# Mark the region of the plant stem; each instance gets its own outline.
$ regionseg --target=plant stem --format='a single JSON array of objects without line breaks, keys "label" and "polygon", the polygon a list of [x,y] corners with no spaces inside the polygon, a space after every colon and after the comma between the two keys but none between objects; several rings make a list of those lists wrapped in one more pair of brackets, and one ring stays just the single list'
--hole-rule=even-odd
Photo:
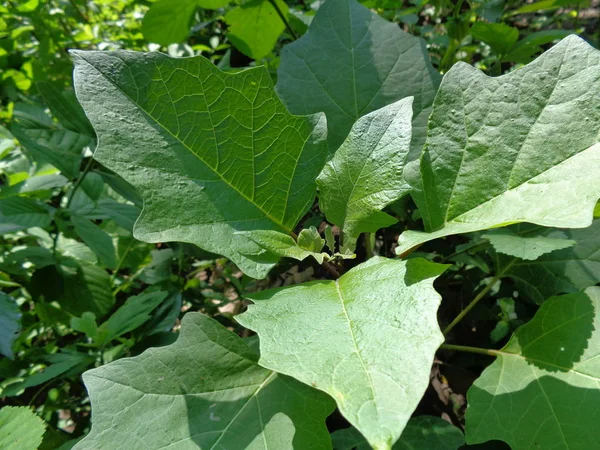
[{"label": "plant stem", "polygon": [[373,250],[371,244],[371,233],[367,232],[365,233],[364,234],[364,243],[366,255],[366,260],[370,259],[373,255]]},{"label": "plant stem", "polygon": [[269,2],[273,7],[276,11],[288,31],[292,36],[294,40],[298,39],[298,36],[295,31],[291,26],[285,15],[281,10],[276,2],[276,0],[268,0]]},{"label": "plant stem", "polygon": [[93,162],[93,159],[94,158],[90,157],[88,162],[84,169],[80,174],[74,185],[73,190],[71,193],[67,202],[66,209],[68,209],[71,204],[75,194],[78,189],[89,171]]},{"label": "plant stem", "polygon": [[496,350],[482,348],[465,346],[457,345],[446,344],[442,344],[439,349],[458,351],[486,355],[495,357],[500,355],[500,352]]},{"label": "plant stem", "polygon": [[493,287],[499,280],[500,278],[499,276],[495,276],[485,288],[480,291],[477,295],[457,317],[444,329],[443,334],[446,335],[464,318]]},{"label": "plant stem", "polygon": [[410,254],[416,250],[424,244],[419,244],[415,246],[398,255],[399,259],[403,259]]}]

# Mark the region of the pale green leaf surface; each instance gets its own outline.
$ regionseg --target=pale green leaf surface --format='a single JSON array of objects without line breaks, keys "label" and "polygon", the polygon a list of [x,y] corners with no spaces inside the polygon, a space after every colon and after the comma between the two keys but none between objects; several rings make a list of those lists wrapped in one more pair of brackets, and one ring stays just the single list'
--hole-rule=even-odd
[{"label": "pale green leaf surface", "polygon": [[[268,55],[273,49],[285,26],[272,4],[267,0],[251,0],[229,11],[225,16],[225,20],[229,27],[227,37],[239,51],[250,57],[258,60]],[[288,7],[282,0],[276,0],[277,4],[284,15],[288,15]]]},{"label": "pale green leaf surface", "polygon": [[144,209],[133,232],[137,238],[151,242],[179,241],[193,243],[206,250],[224,255],[237,263],[244,272],[255,277],[263,277],[278,258],[268,253],[237,231],[265,230],[290,231],[313,202],[316,189],[315,179],[326,159],[326,126],[324,116],[299,117],[290,115],[274,93],[268,72],[263,66],[233,74],[224,73],[203,57],[174,59],[158,53],[112,52],[79,52],[74,52],[76,64],[75,75],[76,92],[98,135],[99,144],[94,157],[135,186],[145,200]]},{"label": "pale green leaf surface", "polygon": [[[441,418],[430,416],[418,416],[410,419],[400,438],[393,446],[393,450],[458,450],[465,442],[463,433],[456,427]],[[332,442],[334,450],[370,450],[371,448],[362,435],[353,427],[332,432]]]},{"label": "pale green leaf surface", "polygon": [[501,229],[499,230],[493,230],[483,234],[481,237],[489,240],[491,244],[497,252],[527,260],[535,260],[543,255],[554,251],[572,247],[576,244],[576,241],[562,237],[549,237],[541,234],[527,235],[521,235],[514,232],[509,229]]},{"label": "pale green leaf surface", "polygon": [[425,140],[427,121],[441,76],[432,67],[424,41],[405,32],[396,24],[388,22],[354,0],[327,0],[319,9],[306,34],[296,41],[282,48],[276,91],[293,114],[309,114],[324,111],[328,119],[330,151],[337,149],[347,136],[352,126],[360,117],[406,97],[413,96],[413,127],[410,159],[418,158]]},{"label": "pale green leaf surface", "polygon": [[36,450],[42,442],[42,437],[45,431],[46,426],[43,420],[36,415],[32,410],[27,407],[21,407],[5,406],[0,411],[0,447],[4,450]]},{"label": "pale green leaf surface", "polygon": [[151,6],[144,16],[142,23],[142,33],[147,41],[166,46],[173,43],[180,43],[187,39],[190,33],[192,19],[195,12],[199,5],[197,0],[159,0]]},{"label": "pale green leaf surface", "polygon": [[445,76],[435,102],[429,125],[427,141],[421,161],[422,189],[412,192],[421,212],[427,233],[412,231],[402,233],[397,250],[400,254],[417,245],[439,237],[481,230],[517,222],[528,222],[551,227],[579,228],[589,226],[592,220],[592,211],[600,195],[600,142],[600,111],[597,107],[597,99],[600,94],[600,52],[576,36],[569,36],[529,65],[497,78],[491,78],[469,65],[458,63]]},{"label": "pale green leaf surface", "polygon": [[412,97],[398,101],[364,116],[355,123],[346,139],[331,160],[327,162],[317,180],[320,208],[326,215],[328,221],[342,228],[344,235],[344,245],[353,249],[360,233],[373,232],[396,223],[396,219],[381,211],[386,206],[401,198],[410,189],[402,176],[405,161],[409,151],[411,139]]},{"label": "pale green leaf surface", "polygon": [[507,257],[500,258],[500,269],[503,274],[513,279],[522,291],[539,304],[549,297],[557,294],[575,292],[600,283],[600,220],[596,219],[589,228],[565,230],[548,230],[545,237],[552,239],[565,237],[576,242],[574,246],[546,254],[534,261],[521,260]]},{"label": "pale green leaf surface", "polygon": [[333,402],[324,395],[292,379],[264,369],[257,364],[258,356],[238,337],[213,320],[198,313],[188,313],[183,320],[180,336],[175,343],[166,347],[149,349],[136,358],[125,358],[85,373],[83,377],[91,399],[93,413],[91,433],[74,448],[96,450],[122,448],[133,450],[149,450],[167,448],[174,450],[211,449],[231,450],[244,449],[330,449],[331,445],[324,419],[333,411]]},{"label": "pale green leaf surface", "polygon": [[592,287],[583,292],[550,298],[544,302],[534,318],[518,330],[505,347],[498,353],[497,360],[483,372],[468,392],[468,405],[466,419],[467,442],[473,444],[495,439],[506,441],[513,450],[547,449],[560,450],[588,450],[600,447],[600,429],[597,425],[600,391],[600,288]]},{"label": "pale green leaf surface", "polygon": [[260,338],[260,364],[264,367],[286,374],[330,394],[336,401],[341,412],[367,439],[375,449],[389,449],[399,437],[428,385],[431,366],[435,352],[443,340],[435,316],[441,299],[432,286],[433,280],[448,267],[419,259],[404,261],[375,257],[349,271],[336,281],[316,281],[300,285],[256,293],[247,296],[256,303],[236,319],[244,326],[257,332]]},{"label": "pale green leaf surface", "polygon": [[325,229],[325,232],[326,244],[332,255],[336,252],[336,246],[335,239],[331,225],[327,225]]},{"label": "pale green leaf surface", "polygon": [[116,253],[111,236],[89,219],[73,215],[71,221],[78,235],[84,242],[98,257],[100,263],[105,267],[113,269],[117,266]]},{"label": "pale green leaf surface", "polygon": [[302,261],[312,255],[320,264],[323,262],[325,254],[315,251],[308,250],[300,247],[298,243],[290,236],[281,232],[265,230],[260,230],[247,233],[248,238],[253,241],[262,248],[272,253],[277,255]]},{"label": "pale green leaf surface", "polygon": [[312,226],[310,228],[301,230],[298,236],[297,242],[299,247],[305,250],[313,252],[321,252],[325,243],[325,239],[322,239],[316,227]]},{"label": "pale green leaf surface", "polygon": [[14,354],[12,348],[12,346],[16,338],[21,327],[21,316],[19,308],[15,300],[10,296],[0,291],[0,353],[13,360]]}]

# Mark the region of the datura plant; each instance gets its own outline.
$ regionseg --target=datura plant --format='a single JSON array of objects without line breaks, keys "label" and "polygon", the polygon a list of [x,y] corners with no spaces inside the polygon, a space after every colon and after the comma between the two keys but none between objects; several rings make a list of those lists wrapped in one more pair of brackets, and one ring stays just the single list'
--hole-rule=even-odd
[{"label": "datura plant", "polygon": [[[600,52],[576,36],[569,36],[529,64],[496,78],[460,62],[442,76],[434,70],[422,40],[406,33],[353,0],[328,0],[318,11],[306,34],[283,49],[275,87],[264,66],[226,74],[203,57],[172,58],[160,53],[74,51],[76,95],[99,138],[94,158],[137,188],[145,203],[133,234],[146,242],[181,241],[230,258],[247,276],[263,279],[281,258],[316,259],[330,278],[245,295],[252,303],[237,321],[258,335],[261,354],[216,321],[198,313],[187,313],[176,343],[111,363],[83,375],[92,403],[92,430],[76,449],[319,449],[369,447],[376,449],[456,449],[463,445],[502,439],[513,449],[589,450],[600,447],[596,410],[600,399],[600,314],[600,220],[593,217],[600,194]],[[430,241],[461,234],[495,256],[495,273],[481,281],[479,294],[442,333],[436,314],[442,300],[433,282],[458,263],[450,257],[444,265],[418,247]],[[435,356],[439,349],[489,354],[489,365],[469,389],[464,431],[436,417],[412,416],[428,385]],[[501,350],[465,347],[452,340],[452,329],[478,301],[504,281],[515,284],[523,301],[540,304],[536,314],[519,327]],[[398,222],[388,207],[405,208],[412,201],[415,228],[400,233],[395,258],[378,257],[369,244],[374,234]],[[324,421],[336,408],[353,427],[331,439]],[[321,230],[302,224],[316,200],[329,225]],[[366,246],[366,262],[347,261]]]}]

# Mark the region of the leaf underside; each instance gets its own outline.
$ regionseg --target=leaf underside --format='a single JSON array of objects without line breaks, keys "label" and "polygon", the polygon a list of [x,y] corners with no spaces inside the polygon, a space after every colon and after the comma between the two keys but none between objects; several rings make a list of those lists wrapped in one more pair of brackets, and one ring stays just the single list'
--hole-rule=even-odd
[{"label": "leaf underside", "polygon": [[402,261],[375,257],[351,270],[336,281],[316,281],[297,286],[256,293],[248,297],[256,303],[237,319],[242,325],[260,334],[261,366],[292,376],[331,395],[336,401],[341,412],[367,439],[374,448],[387,449],[398,439],[425,390],[434,354],[443,339],[437,323],[436,314],[440,298],[431,285],[446,267],[420,259]]},{"label": "leaf underside", "polygon": [[444,236],[475,231],[520,222],[528,222],[551,227],[580,228],[591,225],[593,209],[600,195],[600,183],[597,175],[600,171],[600,109],[596,108],[600,91],[600,52],[575,35],[566,38],[529,65],[497,78],[491,78],[471,66],[459,62],[446,74],[437,95],[430,120],[426,144],[420,167],[421,177],[412,194],[421,212],[427,233],[412,231],[402,233],[397,251],[401,253],[422,243]]}]

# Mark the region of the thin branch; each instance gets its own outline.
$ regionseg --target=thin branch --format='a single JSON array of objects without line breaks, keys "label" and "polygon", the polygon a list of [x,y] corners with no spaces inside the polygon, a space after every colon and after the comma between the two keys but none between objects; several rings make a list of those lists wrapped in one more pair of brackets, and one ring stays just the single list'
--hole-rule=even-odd
[{"label": "thin branch", "polygon": [[446,335],[476,306],[480,300],[486,296],[486,295],[500,279],[500,276],[495,276],[486,287],[479,292],[479,293],[455,319],[444,329],[443,334]]},{"label": "thin branch", "polygon": [[496,350],[482,348],[465,346],[457,345],[445,344],[441,344],[440,349],[446,350],[466,352],[471,353],[480,354],[497,357],[502,353]]},{"label": "thin branch", "polygon": [[284,13],[281,10],[276,2],[276,0],[268,0],[269,2],[274,8],[288,31],[292,36],[294,40],[298,39],[298,36],[295,31],[292,27]]}]

